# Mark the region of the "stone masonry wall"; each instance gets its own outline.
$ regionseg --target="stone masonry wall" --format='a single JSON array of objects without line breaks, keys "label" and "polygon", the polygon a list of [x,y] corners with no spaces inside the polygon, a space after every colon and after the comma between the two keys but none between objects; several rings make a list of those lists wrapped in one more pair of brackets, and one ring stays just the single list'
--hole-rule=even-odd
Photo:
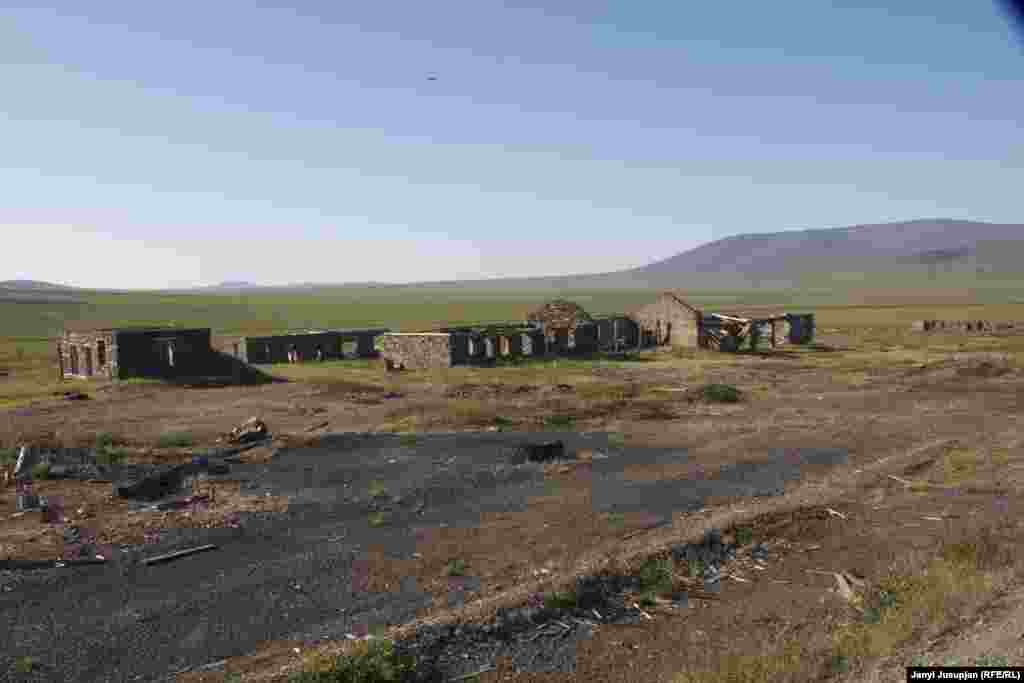
[{"label": "stone masonry wall", "polygon": [[920,320],[912,323],[911,330],[921,332],[985,333],[1018,329],[1015,322],[1000,322],[981,320],[960,320],[956,321],[942,320]]},{"label": "stone masonry wall", "polygon": [[384,360],[389,369],[400,369],[417,370],[452,367],[453,361],[453,334],[445,333],[391,333],[380,335],[376,340],[376,349]]}]

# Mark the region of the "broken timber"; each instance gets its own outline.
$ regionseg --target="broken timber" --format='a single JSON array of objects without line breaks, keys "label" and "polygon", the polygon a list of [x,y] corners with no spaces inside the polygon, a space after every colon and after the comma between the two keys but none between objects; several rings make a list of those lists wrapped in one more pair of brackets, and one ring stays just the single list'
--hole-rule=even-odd
[{"label": "broken timber", "polygon": [[149,565],[171,561],[183,557],[201,552],[217,549],[216,545],[209,544],[205,545],[147,558],[142,560],[140,564]]}]

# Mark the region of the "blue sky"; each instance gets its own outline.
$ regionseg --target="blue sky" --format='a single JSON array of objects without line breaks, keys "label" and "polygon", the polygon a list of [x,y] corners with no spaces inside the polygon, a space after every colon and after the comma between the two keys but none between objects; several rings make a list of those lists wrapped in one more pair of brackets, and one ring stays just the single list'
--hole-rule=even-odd
[{"label": "blue sky", "polygon": [[1024,44],[997,4],[982,0],[903,0],[896,3],[790,0],[784,3],[719,3],[490,0],[348,3],[309,1],[299,11],[225,0],[214,3],[183,0],[175,3],[78,2],[0,10],[0,184],[0,229],[16,238],[0,254],[0,278],[34,278],[95,287],[182,286],[240,279],[264,283],[420,280],[600,272],[641,265],[728,235],[932,217],[1021,222],[1020,193],[1024,183]]}]

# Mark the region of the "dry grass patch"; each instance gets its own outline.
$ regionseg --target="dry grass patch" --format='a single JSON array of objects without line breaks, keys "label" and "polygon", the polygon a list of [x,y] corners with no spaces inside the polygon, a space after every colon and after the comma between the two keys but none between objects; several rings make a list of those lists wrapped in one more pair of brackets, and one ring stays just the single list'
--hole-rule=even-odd
[{"label": "dry grass patch", "polygon": [[999,524],[966,531],[956,540],[948,541],[935,552],[905,556],[885,574],[855,596],[854,604],[863,606],[846,608],[822,620],[832,626],[800,634],[792,631],[754,654],[731,651],[710,655],[699,670],[679,673],[672,683],[753,683],[766,680],[792,683],[815,680],[862,681],[872,667],[897,654],[909,644],[959,626],[966,615],[973,614],[1011,585],[1024,568],[1024,561],[1015,550],[1019,537],[1014,526],[1004,520]]}]

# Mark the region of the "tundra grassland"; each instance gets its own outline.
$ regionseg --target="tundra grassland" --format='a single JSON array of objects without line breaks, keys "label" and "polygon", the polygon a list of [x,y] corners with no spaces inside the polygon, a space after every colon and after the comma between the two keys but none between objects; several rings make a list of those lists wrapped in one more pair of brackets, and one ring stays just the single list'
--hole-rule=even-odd
[{"label": "tundra grassland", "polygon": [[[412,446],[423,431],[607,431],[624,443],[686,448],[687,462],[626,465],[620,477],[630,484],[686,482],[777,449],[837,447],[849,451],[850,463],[818,475],[801,494],[741,502],[743,547],[765,544],[770,551],[765,563],[746,556],[722,571],[726,583],[718,600],[674,608],[659,593],[635,597],[651,617],[627,628],[605,623],[579,652],[574,680],[711,682],[873,680],[870,672],[942,653],[920,646],[979,617],[997,596],[1021,585],[1021,568],[1010,551],[1022,539],[1020,492],[1024,490],[1024,436],[1018,422],[1024,335],[917,334],[909,324],[921,319],[1024,321],[1022,280],[953,276],[931,283],[894,277],[843,288],[837,279],[809,278],[807,290],[684,291],[684,297],[705,310],[815,313],[816,344],[761,354],[659,349],[621,358],[532,359],[493,367],[386,373],[378,362],[361,360],[262,367],[287,383],[248,387],[180,387],[129,381],[114,389],[99,381],[56,381],[53,339],[67,321],[125,325],[170,324],[212,327],[215,338],[304,328],[383,326],[399,330],[518,319],[553,296],[570,298],[594,314],[626,311],[653,299],[652,290],[568,291],[378,287],[237,295],[76,292],[76,301],[0,301],[0,453],[38,433],[78,442],[116,444],[127,461],[185,459],[252,415],[267,419],[277,447],[315,440],[324,431],[398,432]],[[642,513],[596,514],[585,452],[572,462],[545,469],[546,492],[513,517],[481,517],[479,529],[445,528],[402,563],[368,556],[376,582],[393,582],[410,573],[437,599],[464,572],[481,582],[472,606],[519,605],[529,591],[560,591],[604,557],[641,566],[654,556],[660,573],[681,585],[693,580],[682,565],[664,564],[664,549],[704,523],[704,513],[680,514],[656,529]],[[260,652],[230,660],[224,673],[196,674],[190,680],[283,680],[312,655],[337,654],[352,644],[338,641],[294,654],[295,643],[269,641]],[[144,532],[122,508],[109,503],[107,486],[93,490],[79,482],[40,479],[35,490],[89,506],[108,542],[132,542]],[[51,558],[60,547],[60,533],[25,515],[11,520],[0,540],[11,559]],[[222,524],[244,499],[224,489],[204,520],[171,515],[164,527]],[[740,401],[710,401],[707,386],[736,387]],[[88,393],[94,400],[62,402],[51,393],[72,388]],[[321,680],[340,680],[351,660],[331,661]],[[395,522],[376,511],[367,525],[382,537]],[[843,596],[833,574],[851,571],[856,595]],[[245,462],[270,462],[272,447],[246,451]],[[478,680],[540,680],[493,670]],[[267,497],[259,511],[276,511],[288,502]],[[725,502],[712,500],[707,506],[726,517]],[[13,491],[7,491],[3,511],[14,513]],[[369,492],[391,491],[383,480]]]}]

